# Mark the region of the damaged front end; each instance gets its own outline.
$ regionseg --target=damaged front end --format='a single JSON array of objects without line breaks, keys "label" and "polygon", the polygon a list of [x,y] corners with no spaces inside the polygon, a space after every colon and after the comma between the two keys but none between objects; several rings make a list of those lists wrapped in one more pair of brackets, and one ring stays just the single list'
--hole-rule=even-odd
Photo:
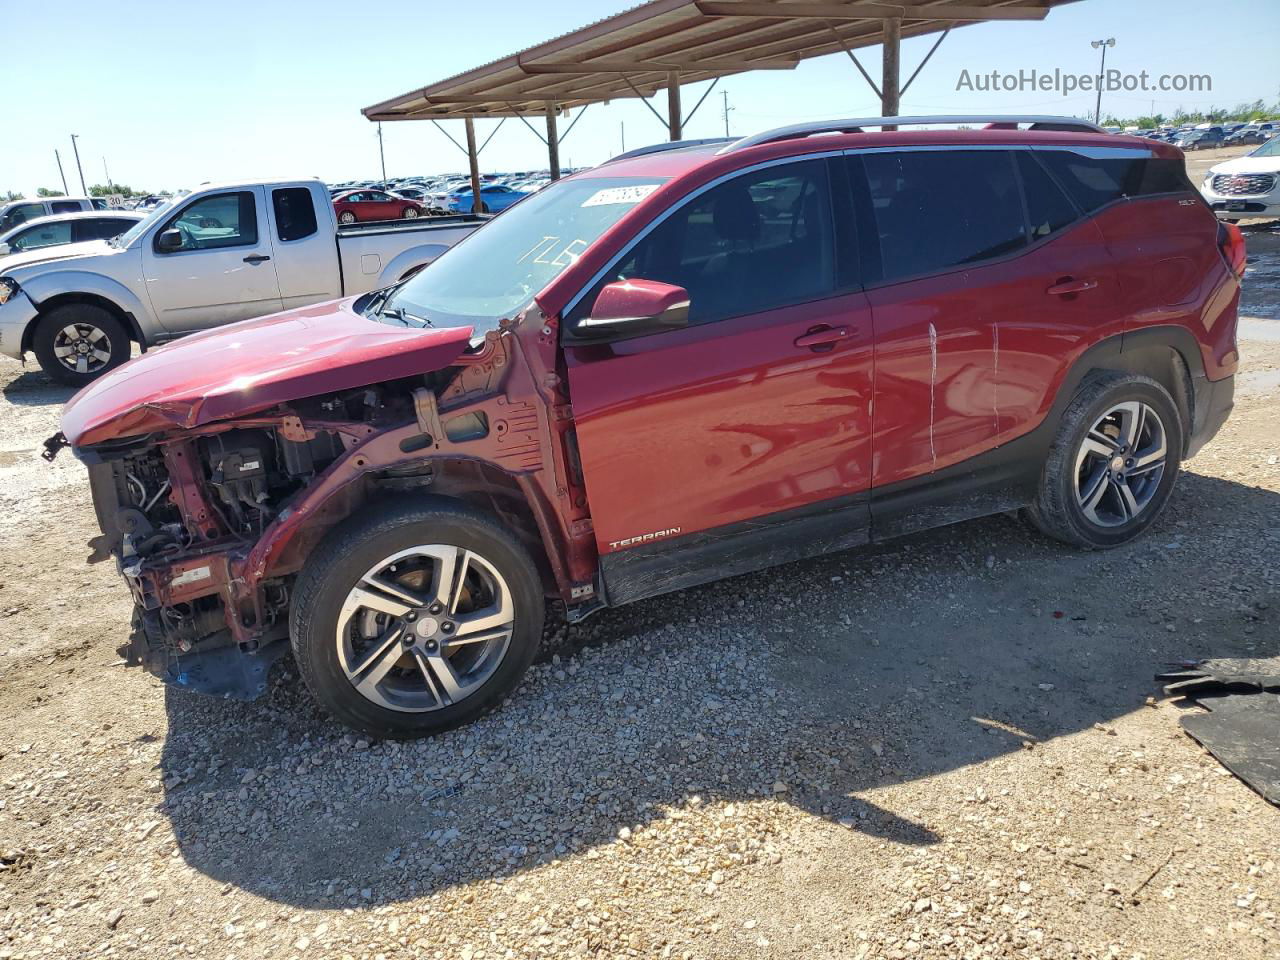
[{"label": "damaged front end", "polygon": [[[102,533],[91,542],[90,563],[114,557],[136,603],[132,631],[119,654],[167,682],[208,694],[251,700],[265,691],[270,665],[288,649],[291,585],[315,546],[341,521],[380,497],[431,493],[464,499],[483,507],[514,530],[543,558],[547,595],[577,600],[593,595],[594,545],[582,482],[573,453],[572,422],[555,367],[554,335],[539,315],[537,326],[508,323],[442,369],[281,403],[264,410],[209,422],[78,443],[69,430],[70,445],[89,470],[94,506]],[[47,446],[50,458],[65,441],[55,437]]]}]

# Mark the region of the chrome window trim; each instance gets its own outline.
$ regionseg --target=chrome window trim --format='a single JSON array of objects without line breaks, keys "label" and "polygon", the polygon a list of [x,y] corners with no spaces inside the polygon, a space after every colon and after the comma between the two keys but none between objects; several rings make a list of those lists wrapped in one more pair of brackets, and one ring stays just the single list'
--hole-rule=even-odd
[{"label": "chrome window trim", "polygon": [[693,191],[682,196],[651,221],[593,276],[567,303],[559,312],[567,330],[567,319],[583,299],[607,273],[628,255],[635,246],[686,204],[719,185],[740,176],[771,167],[811,160],[836,158],[845,154],[844,150],[829,150],[816,153],[809,153],[772,159],[736,169],[712,180]]}]

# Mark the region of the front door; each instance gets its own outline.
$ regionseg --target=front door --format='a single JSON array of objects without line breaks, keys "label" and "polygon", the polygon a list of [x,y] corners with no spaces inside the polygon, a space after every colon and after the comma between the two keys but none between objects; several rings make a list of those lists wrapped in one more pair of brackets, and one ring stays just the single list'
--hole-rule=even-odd
[{"label": "front door", "polygon": [[[155,315],[168,333],[178,334],[268,314],[283,309],[273,258],[270,234],[266,221],[263,187],[205,195],[183,205],[144,243],[143,266],[147,289]],[[176,228],[183,242],[178,250],[161,251],[156,242],[160,233]]]},{"label": "front door", "polygon": [[624,601],[811,553],[865,541],[866,496],[869,488],[872,357],[870,314],[866,297],[839,269],[826,159],[808,159],[751,171],[695,195],[634,245],[569,315],[567,328],[589,310],[600,285],[620,279],[641,278],[676,284],[690,293],[690,327],[602,344],[566,344],[566,360],[577,434],[597,543],[611,600]]}]

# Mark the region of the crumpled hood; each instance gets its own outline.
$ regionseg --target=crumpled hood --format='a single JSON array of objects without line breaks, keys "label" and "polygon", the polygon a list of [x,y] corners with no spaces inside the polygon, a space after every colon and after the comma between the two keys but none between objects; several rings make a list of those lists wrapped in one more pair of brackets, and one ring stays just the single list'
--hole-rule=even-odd
[{"label": "crumpled hood", "polygon": [[1280,173],[1280,156],[1265,156],[1259,157],[1245,156],[1230,160],[1214,165],[1209,171],[1209,175],[1227,174]]},{"label": "crumpled hood", "polygon": [[61,428],[71,446],[86,446],[112,439],[176,428],[188,428],[219,420],[244,416],[293,400],[430,372],[448,365],[467,349],[473,328],[408,329],[367,319],[351,309],[355,297],[292,310],[199,333],[150,351],[112,371],[74,396],[64,409]]},{"label": "crumpled hood", "polygon": [[9,275],[20,268],[71,259],[115,254],[121,252],[121,248],[114,248],[104,240],[93,240],[34,249],[28,252],[0,256],[0,274]]}]

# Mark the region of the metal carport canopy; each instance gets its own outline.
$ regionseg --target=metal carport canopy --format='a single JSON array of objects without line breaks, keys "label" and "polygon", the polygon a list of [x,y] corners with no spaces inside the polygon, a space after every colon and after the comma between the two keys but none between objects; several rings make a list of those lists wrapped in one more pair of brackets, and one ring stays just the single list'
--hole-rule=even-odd
[{"label": "metal carport canopy", "polygon": [[[898,114],[898,47],[900,38],[947,31],[956,26],[989,21],[1039,21],[1055,6],[1075,0],[970,0],[893,3],[828,0],[653,0],[521,52],[363,109],[362,113],[371,121],[466,119],[471,163],[475,170],[474,117],[546,117],[552,174],[558,174],[556,115],[566,109],[668,91],[667,125],[670,139],[679,139],[684,120],[679,104],[679,86],[758,69],[789,69],[805,59],[846,51],[881,98],[884,116]],[[852,52],[856,48],[884,44],[883,84],[878,89]]]}]

